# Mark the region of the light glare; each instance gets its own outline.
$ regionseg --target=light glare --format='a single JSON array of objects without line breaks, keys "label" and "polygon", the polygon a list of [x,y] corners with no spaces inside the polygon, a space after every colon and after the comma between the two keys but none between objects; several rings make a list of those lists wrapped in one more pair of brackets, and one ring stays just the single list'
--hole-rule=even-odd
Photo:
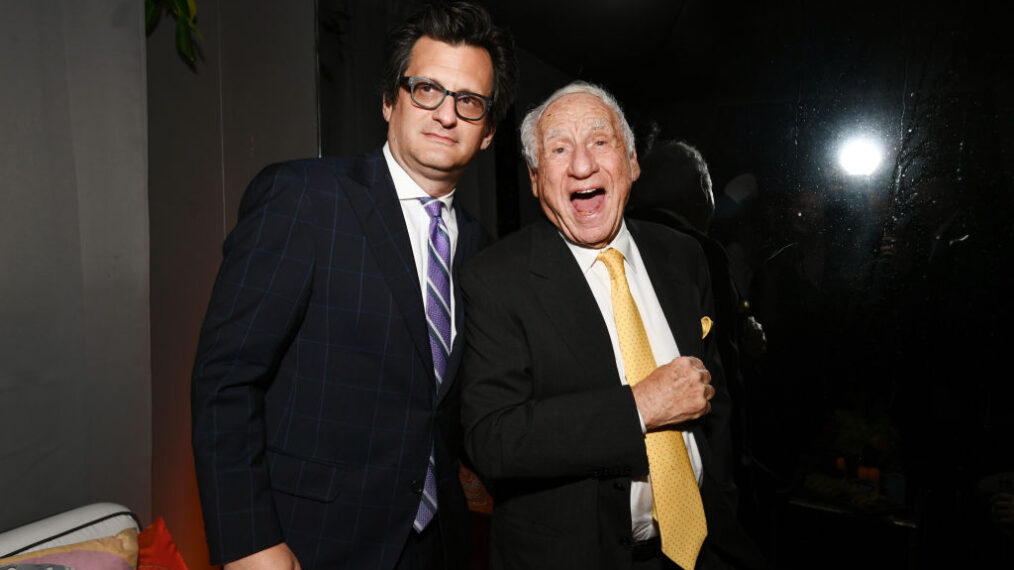
[{"label": "light glare", "polygon": [[882,155],[878,145],[868,139],[862,138],[848,140],[843,146],[839,155],[840,164],[848,175],[871,175],[881,163]]}]

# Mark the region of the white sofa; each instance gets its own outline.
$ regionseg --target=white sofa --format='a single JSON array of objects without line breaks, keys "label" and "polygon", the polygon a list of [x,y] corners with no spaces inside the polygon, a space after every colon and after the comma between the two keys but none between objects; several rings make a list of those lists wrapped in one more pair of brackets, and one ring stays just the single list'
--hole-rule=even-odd
[{"label": "white sofa", "polygon": [[[128,507],[114,503],[94,503],[64,512],[0,533],[0,559],[16,557],[38,551],[116,535],[126,529],[132,528],[139,533],[141,529],[139,519]],[[8,567],[0,560],[0,570]]]}]

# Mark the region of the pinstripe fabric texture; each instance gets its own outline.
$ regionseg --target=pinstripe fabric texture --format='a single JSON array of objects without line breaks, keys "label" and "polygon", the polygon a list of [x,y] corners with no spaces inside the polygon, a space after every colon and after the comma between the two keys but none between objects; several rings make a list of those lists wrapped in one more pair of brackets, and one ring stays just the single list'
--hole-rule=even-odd
[{"label": "pinstripe fabric texture", "polygon": [[[438,391],[422,299],[404,220],[385,162],[379,150],[360,158],[299,160],[267,167],[251,182],[241,204],[239,221],[224,243],[224,257],[201,333],[192,386],[193,446],[212,563],[235,559],[284,541],[296,552],[303,568],[392,568],[411,530],[432,455],[446,540],[467,540],[467,514],[457,477],[460,433],[457,393],[445,381]],[[479,225],[458,211],[459,237],[454,267],[480,247]],[[448,378],[456,369],[463,335],[459,335],[447,363]],[[460,567],[451,556],[450,567]]]}]

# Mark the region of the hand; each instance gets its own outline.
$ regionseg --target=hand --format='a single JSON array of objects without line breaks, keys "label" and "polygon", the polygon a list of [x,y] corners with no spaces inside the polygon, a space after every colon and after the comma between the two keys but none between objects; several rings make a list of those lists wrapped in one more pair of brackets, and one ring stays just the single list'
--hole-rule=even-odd
[{"label": "hand", "polygon": [[682,423],[699,418],[711,411],[710,400],[715,396],[715,390],[711,384],[711,375],[697,357],[679,357],[657,368],[645,378],[632,387],[636,405],[648,430]]},{"label": "hand", "polygon": [[300,570],[300,564],[295,556],[285,543],[281,543],[245,557],[225,564],[222,570]]}]

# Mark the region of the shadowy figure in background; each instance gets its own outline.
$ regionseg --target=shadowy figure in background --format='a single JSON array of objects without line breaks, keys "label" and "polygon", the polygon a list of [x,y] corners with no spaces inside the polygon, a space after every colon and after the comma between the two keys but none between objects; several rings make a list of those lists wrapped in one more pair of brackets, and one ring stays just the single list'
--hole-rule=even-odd
[{"label": "shadowy figure in background", "polygon": [[730,272],[729,258],[722,244],[708,235],[715,208],[715,200],[708,166],[700,152],[694,147],[682,141],[662,140],[657,142],[641,158],[642,174],[633,187],[628,212],[631,217],[660,223],[693,237],[703,249],[708,263],[716,306],[716,317],[713,332],[717,337],[719,350],[734,408],[730,429],[733,449],[729,455],[736,463],[733,467],[740,490],[741,517],[750,526],[760,509],[757,503],[754,460],[749,439],[748,421],[750,402],[743,372],[743,356],[758,357],[765,353],[767,340],[762,326],[749,311],[749,303],[741,294]]},{"label": "shadowy figure in background", "polygon": [[708,236],[723,244],[729,258],[731,275],[738,289],[743,292],[749,292],[755,270],[770,254],[768,242],[770,237],[765,229],[763,205],[761,198],[763,193],[756,175],[750,172],[744,172],[733,177],[720,189],[714,189],[715,205],[715,213],[709,227]]}]

